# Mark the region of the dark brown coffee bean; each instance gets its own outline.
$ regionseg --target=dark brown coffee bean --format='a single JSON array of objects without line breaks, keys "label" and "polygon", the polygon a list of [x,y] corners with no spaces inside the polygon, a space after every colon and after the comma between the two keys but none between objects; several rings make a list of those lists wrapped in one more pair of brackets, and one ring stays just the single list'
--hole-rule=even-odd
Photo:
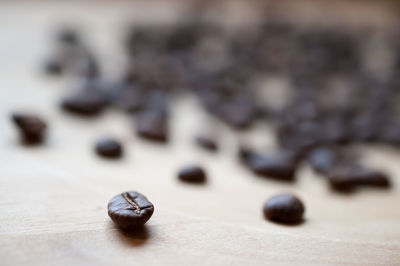
[{"label": "dark brown coffee bean", "polygon": [[300,199],[293,195],[289,194],[280,194],[271,198],[265,203],[263,208],[264,216],[268,219],[272,221],[289,224],[298,223],[303,220],[303,215],[305,211],[305,208],[303,204]]},{"label": "dark brown coffee bean", "polygon": [[35,115],[28,114],[22,113],[16,113],[12,115],[12,119],[15,124],[18,128],[21,136],[22,142],[28,144],[38,144],[42,142],[45,136],[47,126],[43,119]]},{"label": "dark brown coffee bean", "polygon": [[365,186],[380,187],[385,188],[390,186],[390,181],[386,174],[381,172],[368,169],[363,167],[359,165],[345,165],[336,167],[327,173],[328,179],[331,187],[338,191],[350,191],[354,190],[358,186]]},{"label": "dark brown coffee bean", "polygon": [[152,203],[143,195],[137,192],[129,191],[117,195],[110,200],[108,204],[108,214],[115,224],[119,227],[123,229],[130,229],[140,227],[144,225],[151,217],[154,211],[154,207]]},{"label": "dark brown coffee bean", "polygon": [[135,122],[137,134],[141,137],[146,139],[161,142],[168,142],[168,128],[167,119],[163,115],[158,112],[150,111],[145,111],[140,114],[136,119],[136,124]]},{"label": "dark brown coffee bean", "polygon": [[178,177],[181,181],[191,183],[204,183],[206,180],[206,174],[204,170],[200,167],[195,165],[189,165],[191,166],[187,166],[180,170],[178,174]]},{"label": "dark brown coffee bean", "polygon": [[122,156],[123,154],[123,150],[122,146],[117,140],[110,138],[103,138],[97,142],[95,147],[97,154],[104,157],[111,158],[118,158]]},{"label": "dark brown coffee bean", "polygon": [[218,150],[218,146],[215,140],[210,136],[203,134],[196,136],[196,143],[201,147],[207,150],[212,151],[216,151]]},{"label": "dark brown coffee bean", "polygon": [[295,153],[285,151],[273,153],[266,155],[261,154],[245,149],[241,149],[240,156],[245,165],[251,169],[255,174],[262,176],[269,177],[277,179],[290,181],[294,179],[297,166],[297,158]]},{"label": "dark brown coffee bean", "polygon": [[333,150],[329,148],[318,148],[311,151],[308,156],[308,161],[312,167],[316,172],[323,173],[334,167],[334,166],[336,162],[336,156]]},{"label": "dark brown coffee bean", "polygon": [[63,109],[72,113],[81,115],[90,116],[94,116],[99,114],[105,108],[107,104],[107,100],[105,96],[102,92],[95,89],[84,89],[76,94],[68,97],[62,100],[61,105]]}]

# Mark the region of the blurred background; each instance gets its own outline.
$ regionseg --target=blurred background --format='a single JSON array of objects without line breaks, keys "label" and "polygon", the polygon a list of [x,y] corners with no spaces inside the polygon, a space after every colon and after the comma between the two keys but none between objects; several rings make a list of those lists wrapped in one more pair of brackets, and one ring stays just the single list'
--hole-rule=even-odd
[{"label": "blurred background", "polygon": [[[0,188],[1,257],[10,265],[23,264],[33,260],[46,263],[63,261],[81,264],[99,261],[109,264],[134,258],[141,262],[175,263],[177,259],[171,249],[177,250],[180,263],[198,258],[202,263],[213,262],[223,265],[230,259],[236,262],[262,264],[267,257],[285,262],[344,263],[396,263],[399,259],[400,216],[398,183],[400,155],[400,82],[399,1],[315,1],[311,0],[283,1],[173,1],[0,1],[0,157],[2,162]],[[155,204],[156,210],[144,237],[130,237],[116,231],[106,215],[105,206],[112,196],[125,190],[139,190]],[[361,189],[349,194],[337,192],[330,182],[329,175],[315,166],[311,155],[321,148],[338,158],[339,166],[358,165],[369,171],[381,171],[390,181],[390,186]],[[306,222],[298,227],[281,227],[263,220],[261,208],[267,198],[281,192],[291,192],[303,199],[306,206]],[[263,154],[288,152],[295,157],[295,175],[288,180],[258,173],[242,160],[243,150]],[[38,115],[48,123],[46,139],[41,146],[23,146],[10,120],[12,112],[26,112]],[[125,154],[121,160],[111,162],[94,155],[94,142],[102,136],[114,136],[124,145]],[[187,163],[197,163],[205,168],[210,179],[203,186],[187,186],[176,179],[177,171]],[[218,150],[209,152],[198,136],[213,140]],[[288,249],[276,253],[276,242]],[[272,245],[271,251],[259,250],[261,245]],[[59,250],[58,254],[49,254],[55,243]],[[240,237],[240,247],[232,236],[236,234]],[[299,256],[292,250],[301,250],[305,256]],[[26,253],[25,258],[18,253],[17,247]]]}]

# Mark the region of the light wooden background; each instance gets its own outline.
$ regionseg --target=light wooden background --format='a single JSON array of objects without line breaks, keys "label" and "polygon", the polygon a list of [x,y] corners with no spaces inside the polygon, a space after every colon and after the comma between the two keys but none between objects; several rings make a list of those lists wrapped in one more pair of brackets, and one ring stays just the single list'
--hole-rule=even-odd
[{"label": "light wooden background", "polygon": [[[83,30],[106,64],[106,69],[111,76],[118,72],[114,66],[123,64],[120,42],[127,21],[173,19],[176,11],[180,9],[174,2],[144,2],[136,3],[118,2],[42,1],[2,1],[0,8],[0,265],[246,265],[305,264],[400,265],[400,152],[383,147],[361,149],[365,161],[392,174],[394,187],[388,191],[363,190],[353,195],[343,195],[332,193],[323,179],[304,165],[295,184],[285,184],[255,177],[239,165],[234,157],[237,140],[242,138],[255,142],[266,149],[274,147],[272,135],[267,128],[261,126],[246,134],[235,135],[224,127],[207,119],[192,99],[179,99],[174,106],[172,125],[172,142],[165,146],[145,142],[136,138],[128,117],[111,109],[97,119],[90,120],[69,116],[59,111],[56,101],[72,87],[70,78],[54,79],[42,74],[39,67],[50,46],[50,34],[58,25],[72,21],[76,25],[84,25]],[[116,229],[107,214],[107,202],[113,195],[128,190],[137,190],[146,195],[155,205],[155,212],[144,231],[129,236]],[[341,14],[338,23],[349,23],[353,25],[368,23],[373,27],[384,27],[396,17],[393,9],[370,2],[356,2],[356,12],[350,12],[345,1],[337,1],[333,8],[302,1],[302,5],[291,7],[289,14],[294,17],[308,12],[319,19]],[[262,216],[262,205],[267,198],[279,192],[293,192],[303,199],[306,206],[306,220],[301,226],[283,226],[265,221]],[[32,110],[43,115],[50,123],[49,140],[45,146],[28,148],[19,145],[8,115],[12,110]],[[117,136],[124,142],[127,153],[123,160],[112,162],[98,158],[93,153],[92,146],[97,137],[109,134]],[[223,134],[221,151],[213,155],[196,148],[192,141],[193,132],[207,122],[220,128]],[[178,183],[175,176],[177,171],[186,162],[196,162],[205,166],[209,176],[209,184],[197,187]],[[233,7],[229,10],[240,20],[247,10]],[[306,23],[314,23],[310,16],[305,16]]]}]

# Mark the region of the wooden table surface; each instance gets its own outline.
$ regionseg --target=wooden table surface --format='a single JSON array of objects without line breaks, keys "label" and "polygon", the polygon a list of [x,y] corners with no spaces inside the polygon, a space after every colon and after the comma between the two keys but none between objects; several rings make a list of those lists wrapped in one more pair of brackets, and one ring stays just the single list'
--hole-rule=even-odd
[{"label": "wooden table surface", "polygon": [[[173,3],[142,2],[138,3],[111,2],[49,1],[2,1],[0,7],[0,265],[246,265],[305,264],[400,265],[400,152],[386,147],[361,148],[364,161],[392,175],[393,187],[389,190],[363,190],[351,195],[342,195],[331,192],[323,178],[316,175],[306,166],[302,167],[295,184],[288,184],[255,177],[238,164],[234,155],[238,138],[261,142],[260,147],[273,149],[274,141],[268,128],[260,126],[248,133],[239,135],[208,119],[192,99],[180,99],[174,104],[172,126],[172,142],[167,145],[153,144],[136,138],[129,117],[111,109],[100,117],[92,120],[71,116],[61,112],[56,104],[60,97],[67,92],[72,80],[68,78],[50,78],[42,74],[39,67],[50,47],[50,33],[59,24],[71,22],[75,25],[84,25],[83,30],[103,60],[110,75],[123,61],[120,44],[124,27],[127,21],[150,19],[172,19],[177,8]],[[155,205],[155,213],[143,231],[126,235],[116,228],[107,215],[107,203],[112,196],[126,190],[137,190],[146,195]],[[262,215],[262,205],[268,197],[281,192],[293,192],[303,199],[306,206],[305,222],[298,226],[283,226],[265,221]],[[9,120],[9,113],[15,110],[32,110],[44,115],[50,126],[48,142],[44,146],[27,148],[19,145],[16,133]],[[98,136],[114,134],[123,141],[127,152],[123,160],[110,162],[94,156],[92,146]],[[192,141],[193,132],[206,123],[211,123],[221,129],[221,152],[210,154],[197,148]],[[176,171],[186,162],[198,162],[208,170],[209,182],[204,186],[189,186],[176,181]],[[368,14],[354,18],[351,13],[341,12],[347,19],[362,23],[375,23],[383,25],[395,17],[391,12],[381,20],[387,9],[369,4],[362,4],[358,13]],[[317,7],[309,5],[309,9],[316,14]],[[340,1],[338,10],[343,7],[345,1]]]}]

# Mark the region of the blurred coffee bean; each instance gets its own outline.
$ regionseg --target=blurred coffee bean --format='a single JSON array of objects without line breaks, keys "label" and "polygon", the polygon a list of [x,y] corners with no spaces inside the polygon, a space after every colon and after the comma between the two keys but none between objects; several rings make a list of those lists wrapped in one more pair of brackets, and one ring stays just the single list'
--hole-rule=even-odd
[{"label": "blurred coffee bean", "polygon": [[359,165],[346,165],[338,166],[327,172],[328,179],[331,187],[335,190],[340,191],[353,191],[356,187],[361,186],[381,187],[385,188],[390,186],[390,182],[386,174],[381,172],[368,169]]},{"label": "blurred coffee bean", "polygon": [[143,111],[136,117],[135,121],[136,131],[139,136],[145,139],[161,142],[167,142],[169,137],[168,136],[168,122],[166,117],[159,112],[155,111]]},{"label": "blurred coffee bean", "polygon": [[321,147],[313,150],[308,154],[308,161],[312,167],[316,172],[323,173],[332,169],[337,162],[336,154],[334,153],[333,149],[325,147]]},{"label": "blurred coffee bean", "polygon": [[45,121],[40,117],[33,114],[25,113],[13,113],[12,116],[12,120],[19,130],[21,137],[22,142],[26,144],[38,144],[43,142],[46,133],[47,125]]},{"label": "blurred coffee bean", "polygon": [[285,151],[281,151],[265,155],[254,152],[245,148],[241,148],[239,152],[239,156],[246,166],[256,174],[262,176],[268,177],[276,179],[290,181],[294,179],[298,162],[295,154],[291,152]]},{"label": "blurred coffee bean", "polygon": [[119,141],[112,138],[103,138],[99,140],[98,140],[95,146],[96,153],[103,157],[110,158],[118,158],[122,156],[123,154],[123,150],[122,146]]},{"label": "blurred coffee bean", "polygon": [[218,150],[218,145],[215,139],[211,135],[207,134],[200,134],[196,136],[195,140],[198,145],[203,148],[207,150],[212,151],[214,152]]},{"label": "blurred coffee bean", "polygon": [[204,170],[200,167],[195,165],[190,165],[186,166],[179,171],[178,176],[179,180],[189,183],[202,183],[206,182],[206,174]]},{"label": "blurred coffee bean", "polygon": [[267,200],[263,207],[264,216],[269,220],[281,223],[289,224],[300,223],[303,219],[303,215],[305,211],[304,205],[300,199],[293,195],[289,194],[279,194]]},{"label": "blurred coffee bean", "polygon": [[108,101],[105,93],[100,90],[96,87],[91,87],[90,85],[97,86],[93,84],[88,84],[83,86],[85,87],[74,94],[63,99],[61,103],[61,107],[66,111],[76,114],[86,116],[94,116],[100,114],[104,109],[107,105]]}]

